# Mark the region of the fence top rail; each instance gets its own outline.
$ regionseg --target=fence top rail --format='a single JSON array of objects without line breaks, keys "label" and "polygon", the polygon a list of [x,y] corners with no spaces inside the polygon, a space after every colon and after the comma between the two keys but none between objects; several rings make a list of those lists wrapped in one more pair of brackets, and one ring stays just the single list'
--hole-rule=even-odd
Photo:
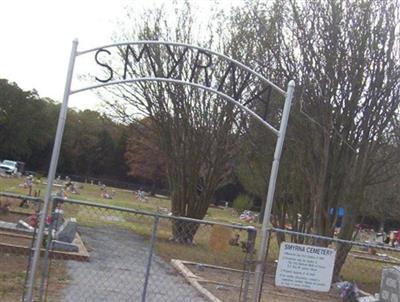
[{"label": "fence top rail", "polygon": [[205,220],[195,219],[186,217],[182,217],[157,213],[129,208],[108,205],[89,201],[78,200],[74,199],[66,199],[58,197],[54,197],[53,200],[60,202],[68,203],[78,205],[82,205],[86,206],[118,211],[155,217],[163,218],[173,220],[178,220],[197,223],[202,224],[223,226],[235,229],[250,231],[256,232],[256,228],[252,226],[247,226],[217,222]]},{"label": "fence top rail", "polygon": [[0,192],[0,197],[6,197],[18,199],[24,199],[36,202],[42,202],[42,199],[38,197],[35,197],[27,195],[13,193],[5,192]]},{"label": "fence top rail", "polygon": [[271,227],[271,228],[267,229],[270,231],[284,233],[292,235],[300,236],[323,240],[336,242],[346,244],[358,246],[362,247],[373,248],[389,251],[397,252],[397,254],[400,250],[392,247],[388,247],[376,244],[370,243],[366,243],[335,238],[319,235],[313,234],[309,234],[283,229]]}]

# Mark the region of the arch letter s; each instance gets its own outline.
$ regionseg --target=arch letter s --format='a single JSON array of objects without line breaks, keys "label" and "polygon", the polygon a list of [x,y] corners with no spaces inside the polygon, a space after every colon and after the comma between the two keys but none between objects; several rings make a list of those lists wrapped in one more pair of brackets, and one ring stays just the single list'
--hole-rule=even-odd
[{"label": "arch letter s", "polygon": [[101,66],[105,67],[109,72],[109,77],[105,79],[100,79],[96,77],[95,78],[97,81],[105,83],[111,80],[112,80],[113,76],[113,70],[108,64],[100,62],[98,57],[101,52],[105,52],[110,55],[111,53],[111,52],[105,49],[100,49],[96,52],[95,57],[95,62]]}]

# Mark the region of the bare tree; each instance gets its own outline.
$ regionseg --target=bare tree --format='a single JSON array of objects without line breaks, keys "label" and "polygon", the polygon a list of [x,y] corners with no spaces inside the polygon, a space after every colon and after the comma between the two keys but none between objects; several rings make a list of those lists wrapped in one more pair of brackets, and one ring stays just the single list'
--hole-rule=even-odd
[{"label": "bare tree", "polygon": [[[369,183],[365,196],[365,202],[361,209],[361,215],[364,217],[376,219],[379,223],[381,228],[385,228],[385,222],[389,220],[397,220],[400,214],[399,210],[400,200],[400,188],[399,184],[400,168],[400,161],[397,159],[400,157],[399,142],[400,136],[399,127],[396,126],[392,136],[387,137],[388,142],[386,146],[380,150],[379,154],[381,155],[375,158],[375,161],[381,162],[384,168],[379,170],[379,175],[375,175],[374,182]],[[390,165],[385,163],[390,161]]]},{"label": "bare tree", "polygon": [[[286,166],[297,173],[285,175],[300,175],[307,182],[303,197],[308,196],[311,209],[310,226],[313,233],[333,236],[335,221],[328,213],[331,208],[345,207],[346,213],[340,233],[340,238],[351,239],[355,222],[365,201],[365,194],[369,185],[380,181],[388,166],[399,161],[393,152],[383,152],[397,120],[400,96],[399,38],[398,34],[399,12],[398,1],[387,0],[381,1],[335,1],[331,0],[289,1],[277,0],[266,4],[255,1],[250,3],[246,16],[242,17],[243,11],[236,18],[237,27],[243,28],[257,36],[257,46],[253,52],[255,60],[264,66],[264,73],[278,83],[285,78],[294,78],[297,84],[296,99],[300,101],[293,112],[288,132],[287,150],[294,150],[288,158],[301,165]],[[339,246],[335,274],[336,279],[346,258],[349,246]],[[279,188],[278,193],[285,191]]]},{"label": "bare tree", "polygon": [[[232,170],[232,160],[237,148],[238,140],[243,124],[248,122],[247,117],[233,104],[207,91],[187,86],[158,82],[141,82],[135,84],[108,88],[103,95],[112,113],[133,125],[138,125],[144,117],[151,122],[152,128],[147,134],[153,133],[164,159],[169,188],[171,193],[172,211],[173,215],[202,219],[205,215],[216,190],[229,180]],[[259,98],[261,83],[257,77],[222,57],[211,55],[201,50],[181,46],[146,44],[142,45],[130,45],[119,48],[118,56],[124,63],[120,69],[107,70],[109,77],[126,79],[144,77],[172,78],[201,84],[215,89],[250,107],[255,106]],[[130,40],[170,40],[199,45],[228,53],[232,46],[226,44],[221,40],[224,35],[220,25],[221,17],[216,16],[207,27],[211,35],[196,39],[193,34],[195,25],[190,5],[186,2],[182,10],[177,10],[176,25],[170,25],[162,9],[147,12],[143,24],[137,24],[136,31],[127,34]],[[173,239],[179,242],[192,243],[198,224],[179,221],[173,223]]]}]

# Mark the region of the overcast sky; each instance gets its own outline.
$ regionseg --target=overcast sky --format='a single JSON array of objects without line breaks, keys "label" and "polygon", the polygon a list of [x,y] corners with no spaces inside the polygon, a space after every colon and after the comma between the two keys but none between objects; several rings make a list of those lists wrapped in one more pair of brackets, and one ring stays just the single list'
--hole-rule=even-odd
[{"label": "overcast sky", "polygon": [[[11,0],[0,2],[0,78],[5,78],[16,83],[24,90],[36,89],[41,97],[49,97],[60,102],[62,97],[72,39],[79,38],[79,49],[86,49],[90,47],[99,46],[110,42],[112,34],[117,28],[117,21],[124,18],[127,5],[134,7],[138,13],[145,7],[164,4],[169,5],[172,0],[114,0],[110,1],[104,0]],[[91,92],[70,96],[70,107],[97,109],[101,104]],[[205,15],[210,1],[205,0],[193,1],[202,6]],[[221,0],[221,6],[229,7],[230,0]]]}]

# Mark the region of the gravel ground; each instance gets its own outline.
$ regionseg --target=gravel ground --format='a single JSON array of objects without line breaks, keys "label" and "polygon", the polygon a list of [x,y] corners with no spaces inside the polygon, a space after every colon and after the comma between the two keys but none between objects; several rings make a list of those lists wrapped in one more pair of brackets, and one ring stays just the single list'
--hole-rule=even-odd
[{"label": "gravel ground", "polygon": [[[112,228],[82,228],[78,229],[84,242],[90,253],[90,262],[67,261],[68,276],[71,280],[68,287],[63,290],[63,301],[77,302],[82,301],[88,302],[113,301],[141,301],[143,289],[146,266],[148,259],[148,243],[139,236],[129,231]],[[196,290],[189,285],[170,265],[157,256],[153,255],[150,278],[145,301],[151,302],[156,301],[182,301],[201,302],[205,301]]]}]

